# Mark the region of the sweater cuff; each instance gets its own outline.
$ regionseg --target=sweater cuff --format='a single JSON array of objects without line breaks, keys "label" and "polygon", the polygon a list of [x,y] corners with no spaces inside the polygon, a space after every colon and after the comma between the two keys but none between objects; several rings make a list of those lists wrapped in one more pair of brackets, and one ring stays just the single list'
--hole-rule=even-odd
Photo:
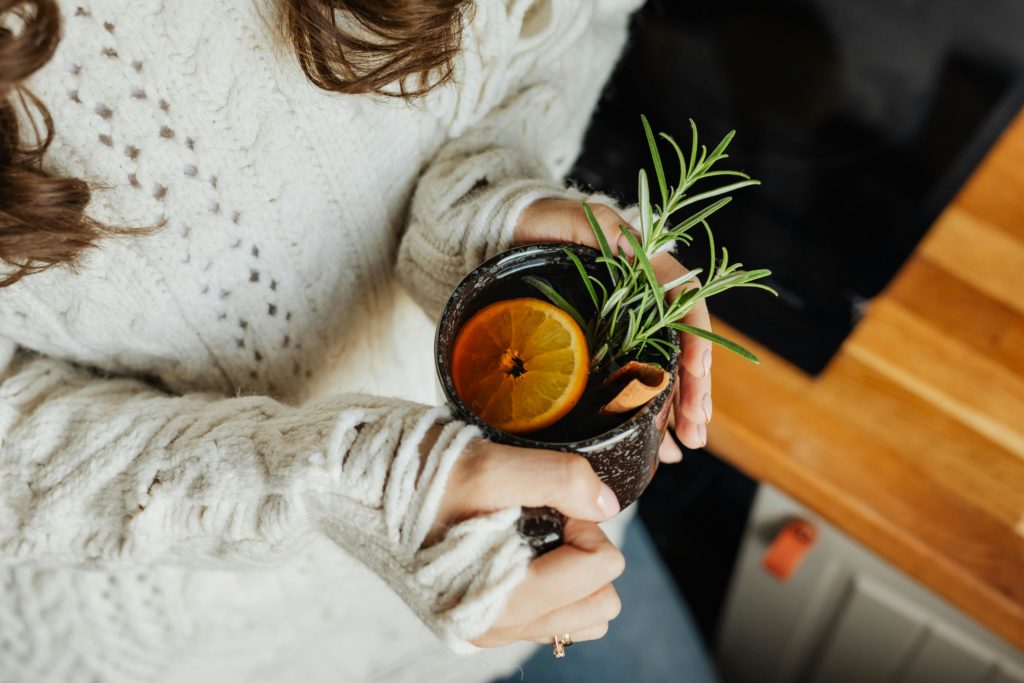
[{"label": "sweater cuff", "polygon": [[461,655],[479,650],[468,641],[487,632],[503,613],[512,592],[525,578],[533,554],[516,529],[522,508],[516,507],[474,518],[451,528],[441,542],[419,552],[416,559],[415,586],[432,606],[429,616],[425,621],[451,650]]},{"label": "sweater cuff", "polygon": [[531,203],[543,198],[563,198],[583,200],[587,195],[550,180],[516,179],[500,181],[473,191],[461,198],[445,220],[456,225],[466,226],[461,230],[432,231],[416,225],[405,237],[400,254],[398,273],[401,282],[427,313],[436,319],[454,289],[465,276],[484,261],[512,247],[515,228],[522,213]]},{"label": "sweater cuff", "polygon": [[[469,443],[481,435],[477,427],[452,419],[446,408],[406,404],[391,411],[389,419],[378,422],[359,420],[358,436],[346,446],[344,458],[327,457],[322,461],[331,480],[357,478],[393,453],[380,494],[355,498],[340,492],[353,490],[352,484],[314,493],[309,504],[316,524],[324,534],[353,554],[383,578],[429,628],[453,651],[464,653],[476,650],[468,641],[486,632],[503,612],[509,595],[524,578],[533,554],[516,530],[521,508],[514,507],[470,519],[451,527],[440,541],[424,549],[423,543],[434,523],[453,465]],[[433,425],[444,425],[426,457],[421,456],[422,441]],[[351,432],[352,417],[340,419],[335,431]]]},{"label": "sweater cuff", "polygon": [[514,231],[523,212],[536,201],[550,198],[576,200],[582,202],[588,199],[587,195],[574,188],[538,181],[522,180],[511,184],[502,197],[492,219],[489,223],[490,228],[489,235],[487,222],[479,227],[485,241],[480,260],[482,262],[514,247]]}]

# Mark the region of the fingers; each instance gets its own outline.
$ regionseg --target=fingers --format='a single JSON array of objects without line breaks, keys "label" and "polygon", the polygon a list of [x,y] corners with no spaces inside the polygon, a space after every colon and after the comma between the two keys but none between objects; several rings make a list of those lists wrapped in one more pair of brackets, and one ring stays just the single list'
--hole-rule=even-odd
[{"label": "fingers", "polygon": [[554,507],[568,517],[592,521],[605,521],[619,512],[619,503],[613,491],[601,481],[586,459],[576,454],[517,447],[481,441],[473,443],[453,474],[449,487],[462,491],[462,517],[512,506],[539,507]]},{"label": "fingers", "polygon": [[664,463],[676,463],[681,461],[683,456],[682,452],[679,448],[670,434],[666,433],[659,448],[659,460]]},{"label": "fingers", "polygon": [[[692,335],[685,335],[682,362],[683,366],[695,377],[710,377],[712,347],[711,342]],[[696,304],[692,310],[683,318],[682,323],[711,332],[711,322],[706,302],[702,300]]]},{"label": "fingers", "polygon": [[[707,425],[711,419],[713,411],[711,392],[711,362],[712,358],[711,343],[691,334],[681,334],[682,355],[681,359],[680,390],[676,393],[677,435],[688,448],[702,448],[707,443]],[[683,322],[694,327],[710,330],[710,318],[705,304],[702,302],[684,317]]]},{"label": "fingers", "polygon": [[518,640],[534,640],[538,642],[551,642],[552,635],[570,632],[576,641],[600,637],[607,629],[607,622],[618,614],[621,604],[611,582],[620,576],[625,566],[624,558],[595,523],[569,519],[564,530],[565,544],[532,561],[526,579],[514,590],[506,606],[505,612],[492,629],[473,642],[480,647],[494,647]]},{"label": "fingers", "polygon": [[710,377],[695,377],[686,370],[681,377],[681,394],[678,398],[682,417],[691,422],[706,424],[710,421],[713,407],[709,391],[710,387]]},{"label": "fingers", "polygon": [[[521,244],[539,242],[569,242],[599,248],[599,243],[587,218],[581,202],[563,199],[549,198],[538,200],[524,210],[514,231],[514,242]],[[630,227],[626,221],[612,208],[602,204],[592,204],[591,208],[605,238],[612,247],[613,251],[622,238],[620,225]],[[627,254],[632,252],[627,249]]]},{"label": "fingers", "polygon": [[513,594],[517,598],[509,601],[508,617],[517,624],[531,624],[537,617],[583,600],[620,576],[625,566],[624,557],[595,523],[571,519],[566,522],[563,545],[537,558],[531,563],[527,579]]},{"label": "fingers", "polygon": [[605,624],[618,616],[621,610],[621,601],[614,587],[609,583],[585,598],[575,603],[548,613],[525,627],[524,632],[527,639],[550,640],[552,635],[569,632],[575,640],[577,635]]},{"label": "fingers", "polygon": [[703,385],[707,383],[701,378],[694,378],[685,368],[680,374],[680,389],[675,397],[677,418],[675,427],[676,433],[682,443],[688,448],[695,449],[705,447],[707,440],[707,421],[704,417],[704,406],[705,402],[710,407],[710,394],[704,391]]},{"label": "fingers", "polygon": [[[690,334],[681,334],[682,348],[681,361],[685,378],[683,390],[678,396],[679,400],[678,406],[683,416],[691,422],[709,422],[711,418],[711,378],[712,346],[710,342]],[[705,302],[701,301],[683,318],[682,323],[711,332],[711,323],[709,313]]]}]

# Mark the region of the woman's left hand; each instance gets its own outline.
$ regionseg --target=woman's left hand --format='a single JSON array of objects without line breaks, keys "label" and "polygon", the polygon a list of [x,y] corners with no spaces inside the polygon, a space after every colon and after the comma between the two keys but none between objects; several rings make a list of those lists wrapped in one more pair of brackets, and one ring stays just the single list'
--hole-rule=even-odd
[{"label": "woman's left hand", "polygon": [[[675,417],[675,431],[680,441],[690,449],[705,446],[707,439],[706,425],[710,421],[712,409],[710,368],[712,355],[710,342],[689,334],[680,334],[681,350],[679,374],[672,399]],[[514,231],[514,243],[563,242],[584,244],[595,248],[599,246],[580,202],[562,199],[549,198],[536,201],[524,210]],[[620,233],[619,224],[633,229],[617,212],[607,205],[592,203],[591,207],[612,250],[622,249],[624,253],[631,254],[628,242]],[[687,269],[669,254],[661,253],[650,259],[659,282],[668,282],[686,273]],[[710,318],[704,301],[700,301],[681,322],[710,331]],[[679,462],[683,454],[667,433],[658,453],[662,462]],[[668,293],[673,299],[683,291],[681,286]]]}]

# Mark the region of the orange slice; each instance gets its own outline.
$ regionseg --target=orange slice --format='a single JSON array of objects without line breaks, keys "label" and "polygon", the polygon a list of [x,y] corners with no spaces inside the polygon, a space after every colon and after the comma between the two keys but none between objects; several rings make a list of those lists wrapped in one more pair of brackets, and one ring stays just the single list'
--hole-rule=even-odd
[{"label": "orange slice", "polygon": [[519,298],[493,303],[474,314],[458,333],[453,350],[452,373],[456,391],[466,406],[484,422],[509,433],[524,433],[550,426],[567,414],[579,400],[587,384],[589,357],[585,336],[579,326],[566,312],[547,302],[532,298]]}]

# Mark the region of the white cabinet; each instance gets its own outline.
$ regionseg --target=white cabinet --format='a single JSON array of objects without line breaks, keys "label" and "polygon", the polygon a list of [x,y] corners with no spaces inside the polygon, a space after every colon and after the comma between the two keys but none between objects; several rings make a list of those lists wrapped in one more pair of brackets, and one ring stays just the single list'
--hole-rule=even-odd
[{"label": "white cabinet", "polygon": [[[1024,654],[840,533],[794,501],[770,486],[762,486],[754,503],[726,604],[718,639],[717,658],[725,683],[1024,683]],[[816,527],[817,537],[799,569],[784,583],[762,568],[763,557],[778,532],[792,519],[805,519]]]}]

